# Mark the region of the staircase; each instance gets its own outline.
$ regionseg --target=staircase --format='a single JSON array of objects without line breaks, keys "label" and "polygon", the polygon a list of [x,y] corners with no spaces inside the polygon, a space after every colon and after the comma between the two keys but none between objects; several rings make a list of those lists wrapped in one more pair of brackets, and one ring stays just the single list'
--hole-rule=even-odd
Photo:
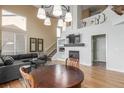
[{"label": "staircase", "polygon": [[46,51],[46,53],[48,57],[48,61],[51,61],[51,58],[56,54],[57,50],[57,42],[53,43]]},{"label": "staircase", "polygon": [[51,58],[56,54],[57,50],[58,49],[54,49],[48,56],[48,61],[51,61]]}]

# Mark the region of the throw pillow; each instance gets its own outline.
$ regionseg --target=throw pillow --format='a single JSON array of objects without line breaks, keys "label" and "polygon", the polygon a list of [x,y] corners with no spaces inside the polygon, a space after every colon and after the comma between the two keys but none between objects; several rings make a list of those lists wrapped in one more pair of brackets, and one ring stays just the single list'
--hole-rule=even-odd
[{"label": "throw pillow", "polygon": [[14,59],[10,56],[4,56],[3,59],[4,65],[10,65],[14,63]]}]

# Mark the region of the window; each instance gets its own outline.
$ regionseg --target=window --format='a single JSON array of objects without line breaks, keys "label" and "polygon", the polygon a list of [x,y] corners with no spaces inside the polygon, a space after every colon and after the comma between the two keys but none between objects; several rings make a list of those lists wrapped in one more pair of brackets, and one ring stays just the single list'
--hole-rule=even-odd
[{"label": "window", "polygon": [[22,33],[19,33],[7,31],[2,31],[2,54],[5,55],[10,55],[21,54],[26,52],[25,45],[26,35]]},{"label": "window", "polygon": [[27,38],[26,27],[26,18],[22,16],[17,15],[13,13],[9,12],[5,10],[2,10],[2,54],[5,55],[12,55],[26,53],[26,42]]}]

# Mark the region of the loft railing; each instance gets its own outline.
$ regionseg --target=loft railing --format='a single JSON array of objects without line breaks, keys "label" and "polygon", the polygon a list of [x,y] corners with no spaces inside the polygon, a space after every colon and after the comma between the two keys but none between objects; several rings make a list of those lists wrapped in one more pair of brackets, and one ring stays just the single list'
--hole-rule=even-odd
[{"label": "loft railing", "polygon": [[107,16],[105,12],[107,8],[105,10],[100,13],[97,14],[89,17],[87,18],[83,18],[85,19],[80,20],[78,27],[79,28],[88,27],[89,26],[98,25],[103,23],[107,20]]},{"label": "loft railing", "polygon": [[93,16],[80,20],[79,27],[79,28],[88,27],[89,26],[101,24],[105,22],[107,18],[106,14],[103,12],[98,14],[97,14]]}]

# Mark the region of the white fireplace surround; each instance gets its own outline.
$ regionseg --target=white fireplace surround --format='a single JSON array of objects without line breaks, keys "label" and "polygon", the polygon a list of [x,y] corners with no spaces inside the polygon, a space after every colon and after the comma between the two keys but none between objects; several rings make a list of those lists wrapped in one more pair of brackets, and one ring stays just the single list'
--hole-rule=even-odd
[{"label": "white fireplace surround", "polygon": [[79,51],[79,61],[80,63],[83,62],[83,56],[80,55],[83,55],[83,51],[80,51],[84,48],[78,47],[66,47],[65,50],[65,57],[69,57],[69,51]]}]

